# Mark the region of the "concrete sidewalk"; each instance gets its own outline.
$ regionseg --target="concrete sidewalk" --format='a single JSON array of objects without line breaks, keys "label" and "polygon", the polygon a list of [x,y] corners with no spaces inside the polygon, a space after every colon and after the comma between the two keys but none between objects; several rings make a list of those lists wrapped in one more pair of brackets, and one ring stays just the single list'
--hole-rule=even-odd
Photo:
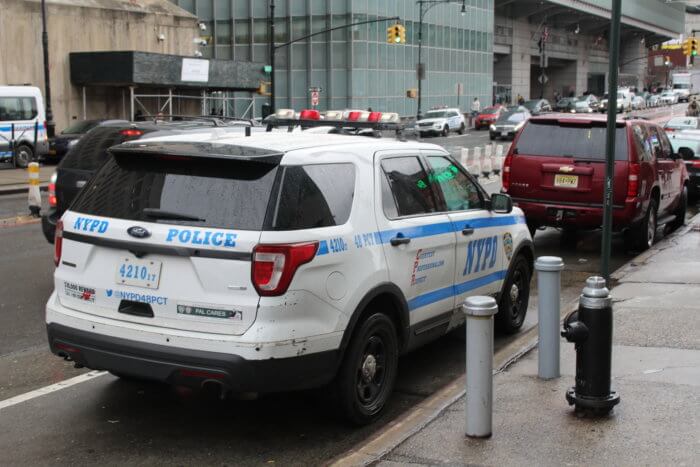
[{"label": "concrete sidewalk", "polygon": [[[28,191],[28,174],[26,169],[12,168],[7,164],[0,164],[0,195],[20,193]],[[51,176],[56,169],[56,165],[41,165],[39,175],[40,187],[45,190]]]},{"label": "concrete sidewalk", "polygon": [[565,399],[565,390],[574,385],[575,355],[573,346],[562,339],[561,378],[543,382],[537,378],[537,352],[533,351],[494,378],[493,438],[486,440],[472,440],[464,437],[464,397],[451,405],[432,422],[390,451],[379,464],[384,466],[449,464],[520,465],[698,465],[700,449],[700,224],[700,216],[696,216],[687,226],[632,262],[616,274],[617,285],[613,288],[614,308],[613,389],[621,395],[621,402],[609,417],[601,419],[577,418]]}]

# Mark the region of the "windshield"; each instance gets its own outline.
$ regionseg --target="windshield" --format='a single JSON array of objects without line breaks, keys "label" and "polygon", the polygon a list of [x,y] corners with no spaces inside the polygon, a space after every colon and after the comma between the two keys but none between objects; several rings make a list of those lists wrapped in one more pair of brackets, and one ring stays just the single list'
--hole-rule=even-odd
[{"label": "windshield", "polygon": [[[531,122],[523,130],[517,142],[517,150],[519,155],[537,156],[568,157],[579,159],[604,161],[607,129],[603,126],[561,125],[556,122]],[[618,127],[616,131],[616,140],[615,160],[627,160],[627,136],[625,127]]]},{"label": "windshield", "polygon": [[671,137],[670,140],[674,153],[678,152],[679,148],[686,147],[692,149],[695,154],[695,159],[700,158],[700,139],[688,138],[677,138]]},{"label": "windshield", "polygon": [[447,116],[448,116],[446,111],[430,111],[426,113],[425,118],[447,118]]},{"label": "windshield", "polygon": [[80,121],[74,123],[62,131],[62,134],[81,134],[85,133],[91,129],[98,125],[99,122],[95,121]]},{"label": "windshield", "polygon": [[532,110],[536,108],[539,102],[540,101],[532,100],[531,101],[527,101],[523,104],[528,110]]},{"label": "windshield", "polygon": [[499,118],[498,123],[501,124],[516,124],[522,122],[528,118],[527,114],[523,112],[511,112],[504,114]]}]

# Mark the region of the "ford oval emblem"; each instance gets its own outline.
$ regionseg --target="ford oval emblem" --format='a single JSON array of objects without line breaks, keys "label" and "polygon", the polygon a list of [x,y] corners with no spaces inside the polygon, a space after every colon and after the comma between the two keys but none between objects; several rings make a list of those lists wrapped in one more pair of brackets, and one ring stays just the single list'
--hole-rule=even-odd
[{"label": "ford oval emblem", "polygon": [[146,238],[150,237],[151,233],[146,229],[142,227],[138,226],[131,226],[127,231],[127,233],[133,237],[138,238]]}]

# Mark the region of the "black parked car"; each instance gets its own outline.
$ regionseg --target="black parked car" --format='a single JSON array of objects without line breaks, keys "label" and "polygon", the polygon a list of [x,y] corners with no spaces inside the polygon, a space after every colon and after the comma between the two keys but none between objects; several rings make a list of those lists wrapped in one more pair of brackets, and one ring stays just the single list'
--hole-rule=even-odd
[{"label": "black parked car", "polygon": [[127,124],[127,120],[83,120],[75,122],[60,133],[49,140],[49,151],[47,155],[43,157],[43,160],[50,161],[59,161],[63,158],[70,148],[76,144],[87,132],[100,125],[113,124]]},{"label": "black parked car", "polygon": [[[68,208],[78,193],[87,182],[108,159],[107,149],[126,141],[140,138],[146,135],[152,136],[197,131],[214,127],[221,127],[223,131],[243,132],[244,126],[230,124],[219,119],[203,117],[169,122],[163,121],[145,121],[137,122],[115,121],[98,125],[84,135],[71,149],[58,165],[51,179],[48,192],[49,210],[42,218],[42,230],[48,242],[53,243],[56,223]],[[265,131],[261,126],[260,131]]]}]

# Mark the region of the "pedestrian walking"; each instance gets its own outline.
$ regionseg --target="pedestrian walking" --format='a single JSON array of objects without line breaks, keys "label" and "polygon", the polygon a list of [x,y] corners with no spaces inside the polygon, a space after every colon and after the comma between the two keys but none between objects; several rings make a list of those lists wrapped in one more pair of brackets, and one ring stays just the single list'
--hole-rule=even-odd
[{"label": "pedestrian walking", "polygon": [[479,100],[478,97],[475,97],[471,105],[471,108],[472,116],[476,116],[480,111],[481,109],[481,105]]},{"label": "pedestrian walking", "polygon": [[519,94],[518,93],[517,100],[518,105],[523,105],[525,102],[525,100],[523,96]]}]

